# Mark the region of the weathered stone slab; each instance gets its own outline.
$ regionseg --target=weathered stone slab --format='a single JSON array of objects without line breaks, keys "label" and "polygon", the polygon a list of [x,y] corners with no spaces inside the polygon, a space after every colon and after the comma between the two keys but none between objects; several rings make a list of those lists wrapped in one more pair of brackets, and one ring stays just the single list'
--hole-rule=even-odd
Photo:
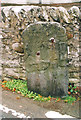
[{"label": "weathered stone slab", "polygon": [[59,24],[55,22],[51,23],[45,22],[38,22],[38,23],[30,25],[24,30],[22,37],[23,37],[25,53],[25,60],[27,75],[28,81],[27,79],[28,85],[28,89],[36,92],[46,96],[50,95],[55,96],[62,96],[67,94],[68,88],[68,78],[67,63],[67,43],[66,32],[64,28]]}]

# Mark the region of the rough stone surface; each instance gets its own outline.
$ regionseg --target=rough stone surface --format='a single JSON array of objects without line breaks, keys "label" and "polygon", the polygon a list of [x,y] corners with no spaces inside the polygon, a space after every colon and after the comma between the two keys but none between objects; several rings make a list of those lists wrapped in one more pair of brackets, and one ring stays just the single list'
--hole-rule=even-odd
[{"label": "rough stone surface", "polygon": [[15,43],[12,45],[13,50],[18,51],[16,52],[23,53],[24,52],[24,48],[23,44]]},{"label": "rough stone surface", "polygon": [[[74,6],[68,10],[62,7],[53,7],[45,6],[47,7],[29,6],[10,6],[6,7],[2,7],[1,10],[1,17],[2,21],[1,26],[1,40],[0,42],[2,47],[1,48],[2,59],[0,56],[0,60],[2,65],[1,70],[2,68],[2,79],[7,79],[5,71],[6,68],[13,68],[12,71],[13,74],[13,69],[20,77],[19,73],[21,73],[25,76],[25,73],[21,72],[24,70],[25,72],[24,58],[24,54],[22,50],[20,46],[16,52],[12,47],[13,45],[17,43],[19,46],[23,43],[22,38],[22,33],[26,27],[30,24],[40,21],[45,22],[57,22],[59,23],[66,29],[68,46],[68,62],[69,76],[69,80],[72,79],[76,79],[80,80],[79,69],[80,63],[79,59],[80,49],[79,51],[80,44],[81,30],[80,26],[81,22],[81,8],[79,8],[76,6]],[[27,79],[25,78],[27,77],[22,77],[22,79]],[[9,63],[8,61],[14,61]],[[15,60],[17,60],[15,65]],[[63,62],[62,64],[64,64]],[[18,70],[19,68],[19,72]]]},{"label": "rough stone surface", "polygon": [[[2,36],[0,35],[0,80],[2,76],[2,40],[1,42]],[[0,34],[1,34],[1,28],[0,30]],[[1,25],[1,24],[0,23],[0,25]]]},{"label": "rough stone surface", "polygon": [[28,89],[31,90],[32,90],[46,96],[50,95],[55,96],[63,96],[67,94],[68,88],[68,79],[67,64],[67,47],[66,38],[67,40],[66,33],[65,28],[64,28],[58,23],[54,22],[50,23],[46,22],[38,22],[38,23],[30,25],[29,25],[23,33],[23,36],[22,34],[25,50],[25,58],[26,58],[25,62],[26,66],[27,74],[28,81],[27,79]]},{"label": "rough stone surface", "polygon": [[[76,0],[60,0],[62,1],[56,0],[30,0],[32,1],[28,0],[24,0],[23,1],[21,0],[16,0],[18,1],[14,0],[10,1],[12,0],[4,0],[0,2],[2,3],[6,3],[9,4],[7,3],[14,4],[41,4],[39,3],[44,4],[48,4],[61,3],[69,3],[76,2]],[[77,2],[80,2],[80,0],[77,0]]]}]

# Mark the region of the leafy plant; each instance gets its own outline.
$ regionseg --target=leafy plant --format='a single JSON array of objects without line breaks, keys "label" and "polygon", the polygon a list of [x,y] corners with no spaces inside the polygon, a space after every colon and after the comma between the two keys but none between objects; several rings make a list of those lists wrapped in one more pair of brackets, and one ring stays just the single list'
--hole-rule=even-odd
[{"label": "leafy plant", "polygon": [[67,96],[64,100],[64,102],[71,103],[75,102],[76,100],[76,98],[71,96]]},{"label": "leafy plant", "polygon": [[73,83],[69,83],[68,90],[68,95],[76,95],[77,97],[81,94],[80,93],[79,87],[74,86],[74,84]]},{"label": "leafy plant", "polygon": [[57,98],[55,98],[50,96],[46,97],[42,96],[39,94],[35,93],[32,91],[33,92],[29,91],[28,90],[27,85],[27,81],[25,81],[18,79],[19,80],[14,79],[10,81],[3,81],[2,83],[2,87],[7,90],[10,90],[14,92],[18,92],[16,93],[23,95],[21,96],[25,96],[31,99],[41,101],[49,101],[54,100],[55,102],[59,102],[63,99],[65,103],[72,103],[77,100],[76,99],[76,98],[71,95],[77,94],[77,92],[79,92],[77,88],[78,87],[76,87],[71,84],[69,84],[68,89],[68,93],[69,95],[64,98],[55,97]]},{"label": "leafy plant", "polygon": [[8,88],[8,90],[10,90],[14,92],[16,92],[22,95],[23,96],[25,96],[29,98],[34,100],[45,101],[49,101],[51,98],[51,96],[46,97],[42,96],[39,94],[35,93],[32,91],[33,92],[28,91],[27,85],[27,81],[17,80],[14,79],[10,81],[6,81],[2,82],[2,87],[4,88]]}]

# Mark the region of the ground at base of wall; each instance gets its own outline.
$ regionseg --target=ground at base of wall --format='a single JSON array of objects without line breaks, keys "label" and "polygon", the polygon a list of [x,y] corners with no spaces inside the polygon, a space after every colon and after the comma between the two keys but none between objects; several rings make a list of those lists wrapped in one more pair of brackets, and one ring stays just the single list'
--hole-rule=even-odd
[{"label": "ground at base of wall", "polygon": [[[72,90],[73,91],[76,92],[77,92],[77,88],[76,91],[73,89],[76,87],[73,87],[73,84],[69,83],[68,89],[69,87],[68,92],[69,96],[60,98],[61,97],[52,97],[50,96],[46,97],[39,95],[41,94],[36,94],[36,97],[34,93],[30,92],[28,92],[28,89],[26,95],[24,95],[26,88],[26,84],[25,80],[23,83],[20,79],[20,81],[18,80],[19,81],[15,80],[13,80],[8,82],[7,81],[3,81],[1,85],[3,89],[2,88],[2,92],[7,92],[6,96],[7,94],[7,98],[9,94],[9,97],[12,92],[13,95],[12,96],[13,98],[11,99],[16,98],[15,100],[19,100],[23,98],[25,101],[28,100],[32,103],[30,104],[35,104],[43,108],[45,108],[49,110],[55,111],[60,113],[63,114],[71,115],[71,116],[79,118],[81,110],[80,111],[81,107],[81,98],[79,93],[79,96],[76,94],[71,95]],[[81,90],[81,87],[79,87],[79,90]],[[36,98],[40,98],[41,99],[36,99]],[[46,100],[47,97],[47,101],[43,101]],[[76,99],[74,97],[75,95]],[[23,92],[24,89],[24,94]],[[17,95],[16,97],[14,96]]]},{"label": "ground at base of wall", "polygon": [[[11,91],[7,91],[3,89],[2,90],[3,96],[4,94],[6,98],[7,97],[8,99],[8,95],[9,97],[11,93],[12,95],[11,96],[13,100],[15,96],[16,99],[18,99],[18,103],[22,98],[23,100],[23,104],[22,102],[21,105],[22,107],[24,102],[25,104],[26,101],[30,101],[31,104],[34,104],[41,107],[41,108],[45,108],[49,110],[50,111],[55,111],[60,113],[63,114],[71,115],[72,117],[81,118],[81,110],[80,112],[81,105],[81,101],[77,101],[73,104],[64,103],[63,101],[55,102],[53,101],[55,100],[53,100],[49,102],[48,101],[46,102],[33,101],[33,99],[31,99],[21,96],[21,94],[18,94],[14,92],[12,93]],[[4,96],[2,97],[4,98]],[[26,105],[27,107],[27,104]],[[24,108],[23,109],[24,111]],[[6,95],[7,94],[7,96]]]},{"label": "ground at base of wall", "polygon": [[81,118],[81,109],[80,111],[81,105],[81,101],[76,101],[76,103],[70,104],[62,102],[64,101],[57,102],[55,103],[54,101],[48,102],[42,102],[34,101],[34,103],[44,108],[49,109],[53,111],[60,112],[58,113],[65,114],[73,116],[71,117]]}]

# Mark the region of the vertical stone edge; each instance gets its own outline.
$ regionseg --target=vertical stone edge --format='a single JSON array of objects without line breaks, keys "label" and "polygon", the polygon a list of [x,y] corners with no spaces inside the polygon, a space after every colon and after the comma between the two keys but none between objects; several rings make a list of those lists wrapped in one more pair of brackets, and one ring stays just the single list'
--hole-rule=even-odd
[{"label": "vertical stone edge", "polygon": [[[2,53],[1,48],[2,50],[1,46],[2,48],[1,43],[1,0],[0,1],[0,57],[2,60]],[[0,85],[0,104],[2,104],[2,87]],[[1,81],[2,77],[1,79],[2,73],[2,66],[1,68],[2,65],[0,60],[0,83]],[[0,111],[0,119],[2,119],[2,111]]]},{"label": "vertical stone edge", "polygon": [[[81,62],[81,11],[80,9],[79,18],[79,62]],[[79,76],[80,82],[79,85],[81,89],[81,65],[80,63],[79,70]],[[81,118],[81,106],[80,108],[81,104],[81,99],[79,102],[79,118]],[[80,90],[80,94],[81,96],[81,92]]]}]

